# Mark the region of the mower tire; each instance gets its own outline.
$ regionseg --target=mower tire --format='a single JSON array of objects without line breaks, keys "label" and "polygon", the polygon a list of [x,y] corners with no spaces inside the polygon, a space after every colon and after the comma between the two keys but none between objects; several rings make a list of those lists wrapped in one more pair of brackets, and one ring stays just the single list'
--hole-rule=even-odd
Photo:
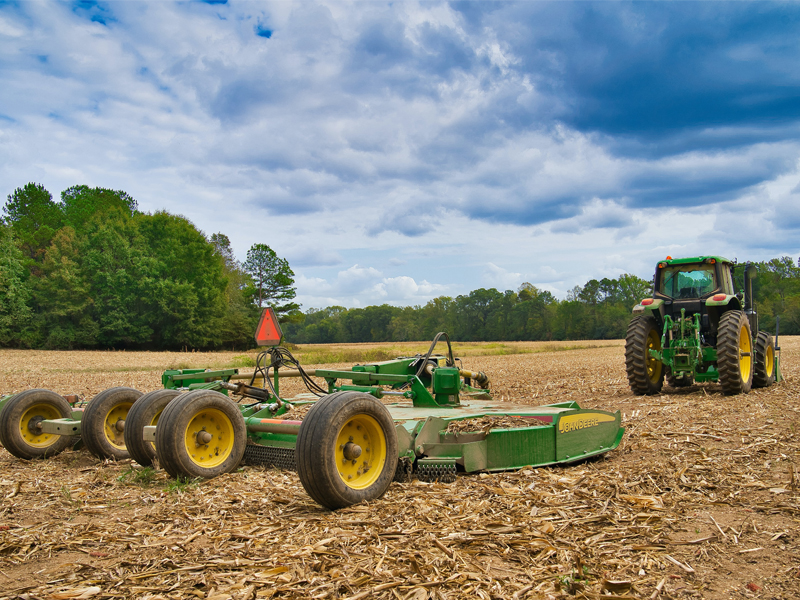
[{"label": "mower tire", "polygon": [[313,405],[303,420],[298,433],[295,454],[298,475],[305,490],[316,502],[332,510],[381,497],[386,491],[394,478],[398,460],[398,445],[394,422],[387,408],[379,401],[367,393],[352,391],[342,391],[323,397]]},{"label": "mower tire", "polygon": [[98,458],[120,460],[129,458],[129,453],[126,446],[124,434],[128,412],[137,400],[142,396],[142,392],[128,387],[115,387],[103,391],[91,400],[84,411],[81,423],[82,439],[89,452]]},{"label": "mower tire", "polygon": [[725,393],[731,395],[749,392],[753,383],[754,367],[752,339],[749,321],[743,311],[737,310],[731,310],[724,313],[719,320],[717,343],[717,367],[719,374],[719,381]]},{"label": "mower tire", "polygon": [[241,462],[244,454],[247,434],[244,419],[239,408],[230,398],[216,391],[208,390],[195,390],[181,395],[168,403],[159,417],[156,435],[156,452],[160,466],[173,477],[204,478],[209,479],[236,469]]},{"label": "mower tire", "polygon": [[143,440],[143,427],[148,426],[156,426],[163,411],[168,404],[181,393],[177,390],[167,389],[160,389],[145,394],[137,400],[128,412],[124,430],[125,445],[132,459],[142,466],[151,466],[156,456],[155,443]]},{"label": "mower tire", "polygon": [[774,339],[768,332],[760,331],[757,336],[755,343],[755,361],[753,379],[753,387],[769,387],[774,383],[776,378],[775,367],[775,354]]},{"label": "mower tire", "polygon": [[53,456],[63,451],[74,441],[74,436],[64,436],[41,432],[35,425],[43,420],[70,418],[72,414],[72,408],[65,398],[49,390],[41,389],[31,389],[19,393],[7,400],[0,414],[0,444],[15,457],[23,459],[43,458]]},{"label": "mower tire", "polygon": [[655,319],[651,316],[638,315],[631,320],[626,333],[625,352],[626,371],[630,387],[635,395],[649,395],[659,393],[663,385],[665,370],[661,361],[649,355],[649,349],[661,351],[661,343],[660,334]]}]

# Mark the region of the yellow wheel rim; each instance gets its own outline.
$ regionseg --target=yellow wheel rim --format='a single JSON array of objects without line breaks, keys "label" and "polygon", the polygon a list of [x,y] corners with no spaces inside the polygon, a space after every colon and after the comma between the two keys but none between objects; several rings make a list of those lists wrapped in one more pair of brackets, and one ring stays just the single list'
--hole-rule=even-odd
[{"label": "yellow wheel rim", "polygon": [[768,346],[766,350],[766,356],[765,358],[766,362],[765,366],[766,370],[766,375],[768,378],[772,377],[773,372],[774,368],[774,350],[772,346]]},{"label": "yellow wheel rim", "polygon": [[189,457],[196,464],[205,468],[212,468],[220,465],[230,456],[234,446],[234,431],[232,422],[226,414],[217,409],[204,409],[198,413],[190,420],[185,433],[185,446]]},{"label": "yellow wheel rim", "polygon": [[376,481],[382,472],[387,456],[387,444],[385,435],[377,420],[365,413],[352,418],[342,427],[337,436],[335,454],[337,469],[342,481],[349,487],[355,489],[363,489],[368,487]]},{"label": "yellow wheel rim", "polygon": [[125,402],[112,407],[105,417],[103,422],[104,434],[108,442],[116,448],[124,450],[126,447],[124,439],[124,425],[128,412],[132,406],[132,402]]},{"label": "yellow wheel rim", "polygon": [[48,447],[56,442],[60,436],[42,432],[37,432],[35,424],[42,420],[60,419],[62,416],[55,406],[43,403],[34,405],[29,408],[25,411],[20,420],[19,426],[21,435],[26,444],[38,448],[44,448]]},{"label": "yellow wheel rim", "polygon": [[661,361],[651,356],[649,350],[661,351],[661,342],[658,333],[655,329],[651,329],[648,334],[646,348],[646,361],[647,375],[651,383],[657,383],[659,380],[661,375],[662,365]]},{"label": "yellow wheel rim", "polygon": [[742,380],[746,382],[750,376],[752,360],[751,355],[751,342],[748,330],[746,326],[742,326],[740,330],[739,342],[740,358],[740,372]]}]

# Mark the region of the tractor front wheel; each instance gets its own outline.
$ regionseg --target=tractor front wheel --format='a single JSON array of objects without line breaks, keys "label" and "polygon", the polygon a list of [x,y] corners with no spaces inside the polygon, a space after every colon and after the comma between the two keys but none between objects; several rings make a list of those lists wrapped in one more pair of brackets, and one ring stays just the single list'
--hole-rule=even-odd
[{"label": "tractor front wheel", "polygon": [[143,392],[127,387],[115,387],[102,392],[91,400],[84,411],[81,423],[82,439],[89,452],[99,458],[121,460],[130,456],[125,443],[124,432],[128,412]]},{"label": "tractor front wheel", "polygon": [[127,416],[124,434],[125,445],[132,459],[142,466],[151,466],[156,456],[155,443],[143,440],[143,427],[148,426],[156,426],[163,411],[170,401],[180,394],[179,390],[165,389],[160,389],[141,396],[130,409]]},{"label": "tractor front wheel", "polygon": [[743,311],[731,310],[724,313],[719,321],[717,343],[717,367],[719,374],[719,381],[725,393],[731,395],[750,392],[753,381],[753,356],[752,339],[749,321]]},{"label": "tractor front wheel", "polygon": [[183,394],[169,403],[160,415],[156,435],[156,452],[160,465],[173,477],[199,477],[209,479],[236,469],[242,460],[246,444],[246,426],[240,408],[228,397],[216,391],[208,390],[196,390]]},{"label": "tractor front wheel", "polygon": [[24,459],[29,459],[49,457],[59,453],[68,447],[73,437],[42,432],[39,423],[44,420],[70,418],[73,410],[66,399],[52,391],[41,389],[33,389],[21,392],[7,401],[0,413],[0,444],[14,456]]},{"label": "tractor front wheel", "polygon": [[774,339],[768,332],[760,331],[757,336],[755,344],[755,370],[753,376],[753,387],[770,387],[775,381],[775,356]]},{"label": "tractor front wheel", "polygon": [[661,361],[650,355],[650,350],[661,351],[661,341],[656,321],[653,317],[640,315],[633,318],[630,323],[626,335],[625,351],[626,369],[630,387],[634,394],[641,395],[658,393],[662,388],[665,370]]},{"label": "tractor front wheel", "polygon": [[394,477],[398,460],[398,447],[394,421],[385,406],[371,395],[362,392],[342,391],[323,397],[314,404],[305,417],[298,433],[295,454],[298,475],[305,490],[316,502],[332,510],[379,498],[386,492]]}]

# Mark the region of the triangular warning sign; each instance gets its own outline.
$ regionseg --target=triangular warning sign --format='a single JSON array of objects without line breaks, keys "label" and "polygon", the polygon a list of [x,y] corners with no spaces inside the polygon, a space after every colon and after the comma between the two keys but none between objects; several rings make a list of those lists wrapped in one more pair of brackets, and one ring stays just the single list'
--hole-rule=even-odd
[{"label": "triangular warning sign", "polygon": [[282,332],[276,315],[272,307],[266,307],[263,311],[256,330],[255,341],[258,346],[274,346],[280,343],[282,336]]}]

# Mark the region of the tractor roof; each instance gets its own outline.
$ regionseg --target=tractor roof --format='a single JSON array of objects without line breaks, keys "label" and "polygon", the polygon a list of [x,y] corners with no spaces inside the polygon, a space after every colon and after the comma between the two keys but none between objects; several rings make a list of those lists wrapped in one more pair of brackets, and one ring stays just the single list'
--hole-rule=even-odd
[{"label": "tractor roof", "polygon": [[717,256],[699,256],[701,257],[682,258],[674,259],[668,256],[666,260],[659,261],[659,264],[665,263],[668,265],[678,265],[705,262],[712,258],[716,262],[734,264],[733,261],[723,257]]}]

